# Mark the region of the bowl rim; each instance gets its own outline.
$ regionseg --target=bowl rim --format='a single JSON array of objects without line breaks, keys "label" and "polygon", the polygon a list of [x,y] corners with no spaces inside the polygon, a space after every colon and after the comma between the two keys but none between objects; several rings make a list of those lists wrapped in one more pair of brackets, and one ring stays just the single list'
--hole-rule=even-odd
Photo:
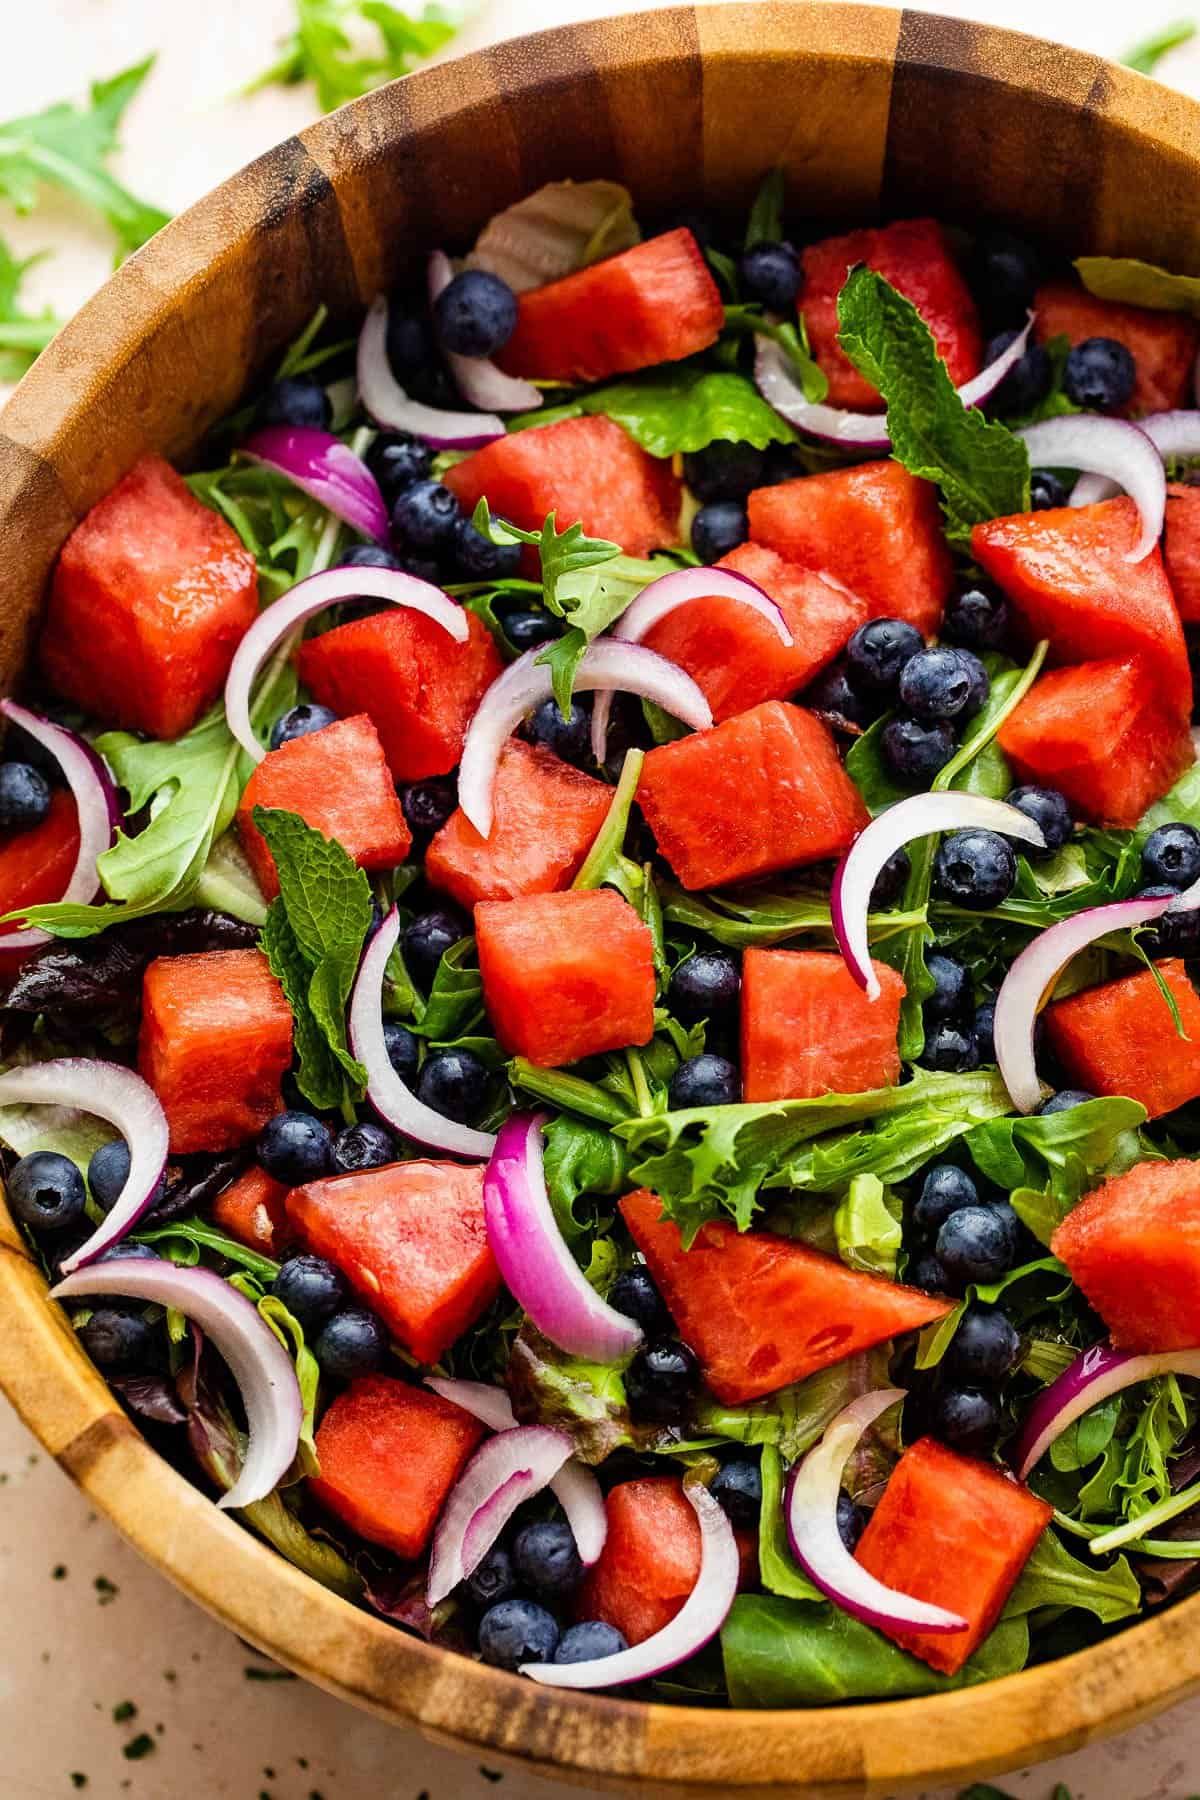
[{"label": "bowl rim", "polygon": [[[971,1689],[919,1698],[786,1711],[683,1707],[547,1689],[427,1644],[321,1588],[214,1505],[145,1443],[78,1346],[60,1308],[45,1304],[46,1283],[0,1199],[0,1388],[48,1451],[139,1552],[208,1612],[273,1658],[345,1700],[460,1750],[482,1751],[531,1771],[591,1783],[709,1794],[727,1788],[860,1795],[996,1772],[1078,1747],[1093,1737],[1131,1724],[1200,1689],[1200,1595],[1181,1602],[1087,1650]],[[1105,71],[1105,122],[1192,159],[1200,136],[1200,106],[1116,65],[1001,28],[871,6],[745,2],[738,5],[682,6],[536,33],[408,77],[448,110],[503,58],[505,92],[536,92],[586,31],[588,57],[597,56],[596,29],[608,25],[606,73],[619,74],[664,55],[664,23],[707,28],[706,65],[749,45],[764,56],[788,56],[801,36],[822,54],[894,63],[903,19],[938,30],[938,72],[999,82],[1018,93],[1063,104],[1065,81],[1086,93],[1088,75]],[[237,197],[287,145],[236,174],[174,221],[122,268],[70,322],[0,414],[0,450],[17,453],[17,479],[0,488],[0,506],[37,482],[62,432],[94,400],[88,374],[121,364],[204,270],[194,250],[237,214]],[[335,164],[340,135],[371,116],[376,93],[305,129],[298,140],[322,169]],[[980,38],[1005,52],[981,69]]]}]

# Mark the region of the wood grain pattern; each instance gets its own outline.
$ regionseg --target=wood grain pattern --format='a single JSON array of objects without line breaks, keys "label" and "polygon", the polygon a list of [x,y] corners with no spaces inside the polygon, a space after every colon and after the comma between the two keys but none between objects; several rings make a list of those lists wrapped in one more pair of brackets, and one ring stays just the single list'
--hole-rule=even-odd
[{"label": "wood grain pattern", "polygon": [[[1098,60],[987,27],[866,7],[782,3],[677,9],[548,32],[425,72],[340,111],[256,162],[177,221],[128,263],[47,350],[0,417],[0,685],[17,680],[54,556],[72,524],[145,449],[183,458],[323,300],[346,320],[436,243],[461,244],[490,213],[550,177],[607,174],[629,181],[646,212],[684,203],[744,207],[765,165],[780,161],[811,216],[860,217],[921,208],[973,218],[983,211],[1044,233],[1061,245],[1143,255],[1193,273],[1200,265],[1200,110],[1191,101]],[[0,1205],[0,1385],[60,1464],[155,1565],[229,1627],[290,1667],[373,1712],[511,1765],[639,1793],[869,1796],[991,1772],[1082,1744],[1200,1688],[1200,1597],[1059,1664],[948,1697],[799,1713],[681,1710],[602,1697],[563,1697],[432,1649],[319,1589],[223,1514],[151,1451],[83,1356]]]}]

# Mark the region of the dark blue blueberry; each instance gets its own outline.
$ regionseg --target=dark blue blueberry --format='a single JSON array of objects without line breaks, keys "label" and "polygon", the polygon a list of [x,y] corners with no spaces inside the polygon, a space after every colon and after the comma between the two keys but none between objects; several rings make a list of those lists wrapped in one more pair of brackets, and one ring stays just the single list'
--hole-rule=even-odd
[{"label": "dark blue blueberry", "polygon": [[499,581],[517,574],[520,564],[522,547],[519,543],[495,544],[476,529],[471,520],[463,515],[456,523],[447,553],[453,565],[456,578],[462,582]]},{"label": "dark blue blueberry", "polygon": [[389,1351],[388,1333],[378,1317],[366,1307],[354,1306],[337,1310],[321,1328],[312,1342],[312,1351],[323,1374],[338,1381],[351,1381],[385,1368]]},{"label": "dark blue blueberry", "polygon": [[994,1063],[995,1059],[994,1032],[995,1009],[996,1003],[994,997],[985,1000],[977,1006],[974,1017],[973,1034],[980,1064]]},{"label": "dark blue blueberry", "polygon": [[1132,396],[1137,376],[1135,359],[1127,347],[1115,339],[1097,336],[1086,340],[1072,347],[1067,356],[1063,372],[1063,387],[1069,398],[1079,407],[1109,412],[1124,406]]},{"label": "dark blue blueberry", "polygon": [[750,246],[740,259],[739,272],[742,290],[750,300],[759,302],[770,311],[787,313],[794,309],[801,282],[801,268],[799,258],[791,243],[762,240]]},{"label": "dark blue blueberry", "polygon": [[[998,1219],[1007,1235],[1009,1247],[1009,1266],[1016,1266],[1023,1242],[1027,1241],[1026,1229],[1009,1201],[1001,1200],[988,1203],[994,1216]],[[1037,1242],[1029,1238],[1030,1242]]]},{"label": "dark blue blueberry", "polygon": [[761,1510],[762,1500],[762,1482],[760,1466],[756,1461],[740,1458],[723,1464],[711,1483],[710,1491],[733,1524],[749,1528],[757,1524]]},{"label": "dark blue blueberry", "polygon": [[900,619],[883,617],[870,620],[856,629],[847,643],[845,653],[849,676],[852,682],[864,691],[882,698],[894,696],[903,670],[913,657],[925,649],[924,638],[909,622]]},{"label": "dark blue blueberry", "polygon": [[518,1586],[509,1551],[500,1543],[494,1543],[465,1582],[468,1595],[478,1606],[489,1607],[514,1595]]},{"label": "dark blue blueberry", "polygon": [[667,998],[670,1008],[677,1018],[690,1025],[709,1019],[718,1019],[732,1016],[738,1005],[741,983],[740,964],[729,952],[701,950],[690,956],[676,968],[670,979]]},{"label": "dark blue blueberry", "polygon": [[[101,1252],[95,1259],[96,1265],[125,1261],[161,1261],[160,1256],[151,1245],[137,1242],[131,1238],[125,1238]],[[137,1311],[142,1303],[125,1297],[119,1293],[91,1295],[85,1303],[95,1309],[108,1307],[115,1310]]]},{"label": "dark blue blueberry", "polygon": [[1016,878],[1016,857],[1010,842],[998,833],[978,827],[947,834],[935,855],[933,875],[934,889],[943,899],[972,910],[989,910],[1001,904],[1010,894]]},{"label": "dark blue blueberry", "polygon": [[563,633],[563,621],[546,611],[528,610],[512,610],[503,616],[502,622],[504,633],[513,649],[519,654],[536,647],[556,640]]},{"label": "dark blue blueberry", "polygon": [[973,991],[970,977],[966,968],[960,961],[939,951],[931,951],[926,958],[926,968],[934,983],[934,990],[924,1003],[923,1011],[926,1023],[935,1023],[949,1019],[962,1021],[973,1008]]},{"label": "dark blue blueberry", "polygon": [[85,1217],[86,1193],[84,1178],[73,1161],[58,1153],[38,1150],[16,1161],[7,1182],[7,1197],[10,1208],[19,1221],[32,1230],[58,1233],[78,1225]]},{"label": "dark blue blueberry", "polygon": [[458,911],[444,907],[420,914],[405,928],[402,939],[404,960],[409,973],[423,987],[431,987],[443,955],[470,932],[468,922]]},{"label": "dark blue blueberry", "polygon": [[430,370],[437,366],[437,352],[431,328],[424,314],[408,311],[401,300],[393,298],[388,307],[386,347],[389,364],[399,383],[416,398],[427,399],[426,387]]},{"label": "dark blue blueberry", "polygon": [[401,492],[392,507],[391,524],[393,541],[399,553],[416,553],[423,557],[436,556],[440,551],[451,551],[462,514],[457,498],[441,483],[431,479],[421,479]]},{"label": "dark blue blueberry", "polygon": [[978,1189],[970,1175],[954,1164],[936,1164],[927,1171],[918,1197],[913,1207],[913,1224],[925,1236],[933,1237],[952,1214],[966,1207],[976,1207],[979,1202]]},{"label": "dark blue blueberry", "polygon": [[931,1422],[932,1435],[951,1448],[967,1454],[985,1456],[992,1448],[1001,1423],[1001,1406],[995,1395],[978,1387],[943,1387],[934,1401]]},{"label": "dark blue blueberry", "polygon": [[1031,471],[1030,494],[1032,511],[1039,511],[1059,509],[1067,505],[1068,497],[1067,489],[1053,470],[1035,469]]},{"label": "dark blue blueberry", "polygon": [[744,501],[751,491],[763,485],[767,462],[766,453],[747,443],[717,439],[705,449],[684,455],[684,478],[689,488],[702,503],[713,501]]},{"label": "dark blue blueberry", "polygon": [[956,1330],[945,1359],[946,1370],[968,1384],[999,1384],[1012,1371],[1021,1353],[1021,1339],[1007,1314],[999,1307],[975,1303],[967,1308]]},{"label": "dark blue blueberry", "polygon": [[742,502],[726,500],[709,502],[699,508],[692,523],[691,534],[692,548],[703,564],[713,564],[744,542],[749,534],[748,512]]},{"label": "dark blue blueberry", "polygon": [[439,559],[434,553],[424,554],[413,551],[407,551],[397,558],[400,569],[420,580],[440,587],[443,578],[441,564]]},{"label": "dark blue blueberry", "polygon": [[327,707],[314,703],[301,703],[291,708],[276,720],[271,730],[269,742],[271,750],[275,750],[285,743],[318,732],[337,722],[337,714]]},{"label": "dark blue blueberry", "polygon": [[959,1208],[947,1218],[938,1231],[935,1249],[936,1256],[952,1282],[960,1289],[971,1283],[991,1283],[1003,1277],[1011,1269],[1014,1250],[1013,1235],[1007,1222],[994,1207],[977,1205]]},{"label": "dark blue blueberry", "polygon": [[869,726],[879,714],[882,706],[876,699],[866,696],[851,683],[845,659],[838,659],[815,678],[803,693],[803,704],[838,729],[860,731]]},{"label": "dark blue blueberry", "polygon": [[514,291],[498,276],[483,269],[467,269],[453,278],[438,295],[432,309],[434,328],[444,349],[451,354],[473,357],[491,357],[506,344],[516,326],[518,307]]},{"label": "dark blue blueberry", "polygon": [[284,377],[267,389],[259,403],[256,414],[256,424],[261,428],[274,426],[314,428],[325,431],[330,430],[333,414],[329,397],[323,386],[311,375]]},{"label": "dark blue blueberry", "polygon": [[274,1115],[260,1131],[255,1148],[256,1160],[269,1176],[288,1186],[296,1186],[329,1174],[332,1164],[332,1136],[327,1126],[307,1112],[287,1110]]},{"label": "dark blue blueberry", "polygon": [[[1065,846],[1072,834],[1074,823],[1069,804],[1062,793],[1055,789],[1024,784],[1013,789],[1005,796],[1007,803],[1017,808],[1042,830],[1046,846],[1044,852],[1029,844],[1020,843],[1020,852],[1029,857],[1037,858],[1057,853]],[[1200,844],[1200,834],[1196,835]]]},{"label": "dark blue blueberry", "polygon": [[572,1664],[604,1659],[620,1653],[629,1647],[626,1638],[617,1628],[603,1620],[586,1620],[570,1626],[563,1635],[552,1659],[557,1664]]},{"label": "dark blue blueberry", "polygon": [[636,1265],[618,1276],[608,1294],[609,1304],[617,1311],[634,1320],[648,1339],[668,1336],[672,1329],[671,1316],[647,1268],[642,1265]]},{"label": "dark blue blueberry", "polygon": [[585,770],[594,768],[590,742],[591,716],[590,695],[573,698],[565,718],[555,699],[549,698],[543,701],[533,710],[524,726],[524,734],[528,741],[549,750],[571,765]]},{"label": "dark blue blueberry", "polygon": [[393,552],[378,544],[360,542],[347,547],[339,557],[336,566],[340,567],[397,570],[402,566]]},{"label": "dark blue blueberry", "polygon": [[907,660],[899,677],[899,698],[901,705],[917,718],[926,721],[944,721],[967,714],[971,710],[975,681],[974,672],[960,650],[946,645],[922,649]]},{"label": "dark blue blueberry", "polygon": [[514,1597],[504,1600],[489,1608],[480,1621],[478,1635],[479,1652],[486,1663],[515,1672],[522,1664],[548,1662],[553,1659],[560,1639],[559,1627],[552,1614],[532,1600]]},{"label": "dark blue blueberry", "polygon": [[403,785],[398,790],[401,806],[407,823],[415,838],[428,839],[446,824],[457,808],[457,786],[453,776],[441,776]]},{"label": "dark blue blueberry", "polygon": [[643,1346],[637,1351],[626,1374],[626,1392],[631,1412],[636,1419],[665,1424],[681,1422],[700,1386],[699,1365],[693,1351],[677,1339],[664,1338]]},{"label": "dark blue blueberry", "polygon": [[302,1253],[285,1260],[271,1285],[271,1293],[281,1301],[307,1335],[314,1335],[343,1305],[347,1296],[346,1284],[340,1270],[328,1260],[314,1254]]},{"label": "dark blue blueberry", "polygon": [[1142,871],[1145,882],[1183,890],[1200,878],[1200,831],[1187,823],[1169,823],[1156,828],[1147,838],[1142,851]]},{"label": "dark blue blueberry", "polygon": [[99,1147],[90,1158],[87,1174],[87,1186],[93,1200],[106,1213],[115,1205],[128,1178],[131,1162],[129,1147],[122,1137]]},{"label": "dark blue blueberry", "polygon": [[520,1583],[540,1596],[561,1599],[572,1592],[582,1578],[583,1567],[571,1528],[565,1521],[549,1520],[527,1524],[517,1532],[512,1545],[513,1565]]},{"label": "dark blue blueberry", "polygon": [[955,652],[968,670],[971,684],[969,697],[963,716],[968,717],[974,716],[987,702],[990,692],[990,679],[980,658],[971,650],[959,648]]},{"label": "dark blue blueberry", "polygon": [[927,786],[955,753],[958,743],[951,728],[946,722],[926,723],[913,718],[898,717],[888,721],[883,730],[880,741],[885,761],[896,779],[908,785]]},{"label": "dark blue blueberry", "polygon": [[737,1066],[726,1058],[710,1052],[704,1052],[681,1063],[671,1078],[668,1089],[668,1105],[673,1110],[733,1104],[741,1100],[741,1077]]},{"label": "dark blue blueberry", "polygon": [[948,606],[940,635],[947,643],[977,652],[1007,648],[1011,626],[1011,615],[1006,601],[1000,596],[976,585],[955,596]]},{"label": "dark blue blueberry", "polygon": [[[1053,367],[1049,354],[1041,344],[1030,343],[1024,353],[987,398],[985,407],[989,413],[1003,416],[1028,414],[1034,410],[1049,392],[1053,379]],[[1020,333],[1016,328],[1009,328],[990,340],[984,352],[984,367],[988,366],[1000,357],[1013,343]]]},{"label": "dark blue blueberry", "polygon": [[489,1077],[486,1065],[471,1052],[461,1049],[446,1049],[430,1052],[421,1068],[415,1088],[418,1098],[433,1110],[460,1123],[475,1123],[487,1100]]},{"label": "dark blue blueberry", "polygon": [[836,1512],[838,1532],[844,1547],[853,1556],[866,1525],[866,1517],[863,1511],[844,1490],[838,1493]]},{"label": "dark blue blueberry", "polygon": [[[1140,935],[1140,943],[1147,954],[1153,958],[1171,955],[1194,956],[1200,946],[1200,909],[1190,908],[1183,910],[1167,910],[1154,925],[1143,929]],[[1163,899],[1176,897],[1179,890],[1164,883],[1159,883],[1138,890],[1135,899]]]},{"label": "dark blue blueberry", "polygon": [[964,1073],[979,1067],[979,1050],[972,1033],[956,1023],[948,1021],[934,1026],[932,1030],[926,1033],[924,1046],[918,1061],[921,1067],[934,1071],[950,1073]]},{"label": "dark blue blueberry", "polygon": [[975,240],[970,257],[969,273],[976,300],[985,317],[994,324],[1016,324],[1024,322],[1023,316],[1031,306],[1040,280],[1040,259],[1037,251],[1025,240],[1003,229],[983,231]]},{"label": "dark blue blueberry", "polygon": [[1052,1115],[1069,1111],[1096,1098],[1094,1094],[1085,1090],[1062,1089],[1052,1095],[1038,1106],[1035,1110],[1038,1115]]},{"label": "dark blue blueberry", "polygon": [[948,1276],[937,1258],[931,1253],[925,1253],[909,1266],[906,1279],[909,1283],[929,1293],[946,1293],[949,1289],[950,1284]]},{"label": "dark blue blueberry", "polygon": [[365,460],[375,477],[386,506],[390,509],[400,494],[416,482],[429,476],[432,458],[431,450],[421,440],[406,432],[384,433],[377,436],[366,453]]},{"label": "dark blue blueberry", "polygon": [[51,794],[49,784],[44,775],[28,763],[17,761],[0,762],[0,829],[20,832],[32,829],[44,822],[49,813]]},{"label": "dark blue blueberry", "polygon": [[869,905],[872,911],[885,910],[899,904],[911,874],[911,862],[906,850],[902,847],[893,853],[882,866],[872,889]]},{"label": "dark blue blueberry", "polygon": [[409,1028],[399,1021],[386,1021],[384,1027],[385,1046],[391,1066],[404,1082],[411,1085],[416,1076],[420,1059],[419,1041]]},{"label": "dark blue blueberry", "polygon": [[332,1151],[334,1172],[341,1174],[382,1167],[397,1160],[398,1149],[394,1136],[382,1125],[369,1120],[343,1128],[335,1138]]},{"label": "dark blue blueberry", "polygon": [[78,1331],[79,1340],[97,1367],[108,1369],[127,1369],[146,1362],[155,1348],[156,1328],[138,1312],[124,1307],[101,1306],[94,1309],[88,1320]]}]

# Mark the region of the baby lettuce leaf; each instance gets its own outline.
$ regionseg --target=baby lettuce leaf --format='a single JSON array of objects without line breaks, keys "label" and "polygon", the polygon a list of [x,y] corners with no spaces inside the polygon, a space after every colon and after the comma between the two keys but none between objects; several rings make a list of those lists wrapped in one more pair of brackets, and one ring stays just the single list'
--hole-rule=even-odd
[{"label": "baby lettuce leaf", "polygon": [[694,1410],[690,1423],[697,1432],[751,1446],[773,1446],[787,1463],[794,1461],[819,1439],[830,1422],[850,1401],[887,1384],[889,1355],[886,1346],[853,1356],[756,1401],[728,1406],[707,1395]]},{"label": "baby lettuce leaf", "polygon": [[898,1194],[886,1188],[876,1174],[862,1173],[851,1178],[845,1195],[839,1203],[833,1218],[839,1257],[848,1266],[862,1272],[896,1278],[899,1253],[902,1245],[902,1202]]},{"label": "baby lettuce leaf", "polygon": [[1200,277],[1179,275],[1137,259],[1096,256],[1085,256],[1075,260],[1075,267],[1084,285],[1091,292],[1102,299],[1154,309],[1181,312],[1200,318]]},{"label": "baby lettuce leaf", "polygon": [[781,1597],[824,1605],[825,1597],[804,1573],[794,1559],[788,1542],[783,1503],[784,1464],[779,1451],[774,1445],[764,1445],[761,1455],[762,1503],[760,1515],[758,1548],[760,1575],[763,1586],[770,1592]]},{"label": "baby lettuce leaf", "polygon": [[658,1429],[635,1426],[630,1416],[624,1382],[624,1363],[598,1364],[567,1356],[526,1321],[512,1342],[505,1378],[517,1418],[524,1423],[538,1423],[565,1431],[573,1440],[576,1455],[587,1464],[599,1464],[615,1450],[626,1448],[651,1449]]},{"label": "baby lettuce leaf", "polygon": [[264,1294],[257,1301],[257,1310],[279,1341],[294,1359],[298,1384],[302,1401],[302,1419],[295,1468],[296,1478],[320,1475],[320,1466],[314,1438],[314,1420],[319,1381],[319,1367],[311,1350],[307,1345],[303,1328],[282,1301],[273,1294]]},{"label": "baby lettuce leaf", "polygon": [[997,1118],[972,1127],[964,1140],[980,1172],[1013,1196],[1013,1204],[1026,1224],[1044,1244],[1083,1194],[1107,1175],[1121,1173],[1154,1152],[1139,1139],[1138,1128],[1146,1118],[1145,1108],[1129,1098],[1094,1098],[1068,1111],[1055,1114]]},{"label": "baby lettuce leaf", "polygon": [[614,1199],[625,1187],[626,1154],[620,1142],[608,1131],[562,1113],[545,1128],[544,1165],[547,1189],[558,1227],[569,1243],[589,1236],[610,1216],[613,1208],[600,1206],[600,1199]]},{"label": "baby lettuce leaf", "polygon": [[702,450],[716,441],[739,441],[763,450],[773,443],[793,443],[796,432],[764,401],[748,377],[731,370],[714,370],[694,362],[665,366],[644,377],[636,377],[606,386],[581,399],[581,411],[611,417],[650,455],[661,458]]},{"label": "baby lettuce leaf", "polygon": [[1046,1529],[1018,1579],[1001,1618],[1008,1622],[1046,1607],[1082,1609],[1104,1623],[1112,1623],[1134,1615],[1141,1611],[1141,1592],[1136,1578],[1125,1556],[1117,1556],[1107,1568],[1094,1559],[1085,1562],[1072,1556],[1055,1531]]},{"label": "baby lettuce leaf", "polygon": [[36,315],[24,311],[19,304],[19,292],[25,273],[49,253],[44,251],[19,261],[4,240],[0,237],[0,381],[14,381],[20,378],[40,351],[48,344],[63,322],[47,309]]}]

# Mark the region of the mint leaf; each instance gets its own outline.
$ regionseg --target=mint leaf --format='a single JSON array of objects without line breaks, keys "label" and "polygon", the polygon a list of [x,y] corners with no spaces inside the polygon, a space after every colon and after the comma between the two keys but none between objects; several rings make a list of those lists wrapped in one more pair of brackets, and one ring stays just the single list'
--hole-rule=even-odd
[{"label": "mint leaf", "polygon": [[35,315],[22,310],[19,304],[19,291],[26,272],[50,253],[45,250],[18,262],[5,240],[0,237],[0,381],[14,381],[20,378],[40,351],[47,345],[62,323],[48,308]]},{"label": "mint leaf", "polygon": [[1074,265],[1086,290],[1103,299],[1158,310],[1181,312],[1200,318],[1200,277],[1179,275],[1135,258],[1087,256],[1075,259]]},{"label": "mint leaf", "polygon": [[1187,19],[1177,21],[1133,47],[1121,60],[1127,67],[1146,75],[1153,75],[1158,64],[1169,52],[1190,42],[1196,35],[1198,27],[1195,21]]},{"label": "mint leaf", "polygon": [[769,172],[761,183],[750,212],[744,244],[747,250],[759,242],[778,242],[783,236],[782,214],[785,195],[785,175],[782,168],[776,167]]},{"label": "mint leaf", "polygon": [[[425,5],[416,18],[381,0],[294,0],[296,25],[276,61],[239,91],[246,96],[271,84],[292,85],[309,80],[314,82],[321,111],[328,112],[386,82],[408,73],[413,63],[435,54],[458,32],[458,21],[439,5]],[[374,27],[370,44],[362,45],[363,26]]]},{"label": "mint leaf", "polygon": [[1029,460],[1024,444],[1000,422],[987,419],[978,408],[966,408],[958,396],[927,325],[912,304],[872,270],[860,265],[851,273],[839,296],[840,344],[860,372],[880,391],[887,405],[887,423],[895,457],[914,475],[933,481],[940,487],[949,538],[967,544],[974,523],[1029,510]]}]

